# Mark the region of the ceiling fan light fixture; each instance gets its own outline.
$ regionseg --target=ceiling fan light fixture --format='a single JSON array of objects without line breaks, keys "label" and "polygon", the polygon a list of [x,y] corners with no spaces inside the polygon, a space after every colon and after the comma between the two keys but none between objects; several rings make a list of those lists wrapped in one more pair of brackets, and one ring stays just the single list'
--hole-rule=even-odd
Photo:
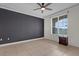
[{"label": "ceiling fan light fixture", "polygon": [[41,7],[41,10],[45,10],[44,6],[42,9]]},{"label": "ceiling fan light fixture", "polygon": [[53,9],[47,7],[52,3],[46,3],[48,4],[42,3],[37,3],[37,5],[41,8],[37,8],[33,10],[41,10],[41,14],[42,13],[46,10],[52,11],[51,10]]}]

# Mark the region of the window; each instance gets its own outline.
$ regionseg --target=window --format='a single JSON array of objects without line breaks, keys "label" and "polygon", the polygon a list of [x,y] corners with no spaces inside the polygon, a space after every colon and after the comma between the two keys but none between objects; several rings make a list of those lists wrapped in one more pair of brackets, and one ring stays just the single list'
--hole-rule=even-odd
[{"label": "window", "polygon": [[67,35],[67,33],[68,21],[67,15],[62,15],[64,16],[58,16],[60,17],[53,18],[53,34],[66,35]]},{"label": "window", "polygon": [[58,22],[58,18],[56,17],[57,18],[53,18],[53,32],[54,34],[58,34],[58,31],[56,26],[58,25],[56,23]]}]

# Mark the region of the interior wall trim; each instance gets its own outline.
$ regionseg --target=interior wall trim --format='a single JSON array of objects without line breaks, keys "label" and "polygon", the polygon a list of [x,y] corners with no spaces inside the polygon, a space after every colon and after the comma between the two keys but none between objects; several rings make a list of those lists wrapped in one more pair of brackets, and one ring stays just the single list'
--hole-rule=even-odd
[{"label": "interior wall trim", "polygon": [[38,38],[27,40],[15,42],[8,43],[2,44],[0,46],[1,47],[12,45],[16,44],[25,43],[37,40],[43,39],[45,37],[42,37]]}]

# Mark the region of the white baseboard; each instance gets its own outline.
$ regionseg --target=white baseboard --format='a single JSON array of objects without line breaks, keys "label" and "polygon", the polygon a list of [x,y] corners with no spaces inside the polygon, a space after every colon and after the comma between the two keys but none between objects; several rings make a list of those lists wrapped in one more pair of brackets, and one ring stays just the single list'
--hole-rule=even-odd
[{"label": "white baseboard", "polygon": [[43,39],[43,37],[39,38],[32,39],[21,41],[9,43],[1,44],[0,47],[6,46],[10,45],[23,43],[33,41],[41,39]]}]

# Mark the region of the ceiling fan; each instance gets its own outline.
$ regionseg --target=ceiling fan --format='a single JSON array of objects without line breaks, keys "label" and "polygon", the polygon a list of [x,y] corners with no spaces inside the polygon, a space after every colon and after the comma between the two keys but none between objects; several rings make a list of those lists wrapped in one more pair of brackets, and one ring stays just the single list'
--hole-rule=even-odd
[{"label": "ceiling fan", "polygon": [[33,11],[38,10],[40,9],[42,14],[44,11],[44,10],[48,10],[51,11],[53,9],[47,7],[52,3],[38,3],[36,4],[40,6],[40,8],[33,9],[35,10]]}]

